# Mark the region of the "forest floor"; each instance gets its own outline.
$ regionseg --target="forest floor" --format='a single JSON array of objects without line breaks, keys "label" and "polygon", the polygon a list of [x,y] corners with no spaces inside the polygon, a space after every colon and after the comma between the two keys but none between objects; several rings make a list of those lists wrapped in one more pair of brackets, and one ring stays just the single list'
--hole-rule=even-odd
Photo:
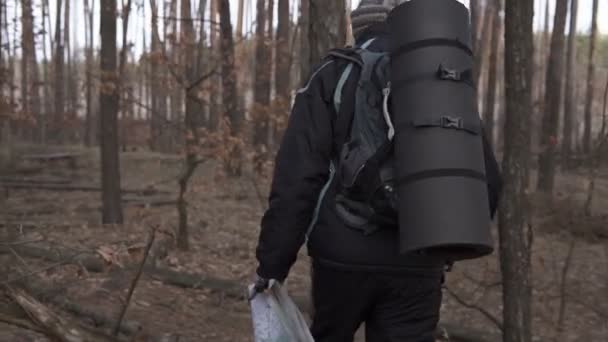
[{"label": "forest floor", "polygon": [[[269,180],[250,177],[231,179],[222,175],[215,163],[202,164],[193,178],[188,196],[190,220],[190,252],[180,252],[171,245],[177,228],[177,211],[171,203],[178,196],[176,179],[181,166],[179,157],[143,152],[128,152],[121,155],[123,188],[155,188],[159,193],[150,192],[147,196],[127,194],[125,208],[126,225],[118,226],[101,226],[100,193],[88,191],[57,191],[34,189],[10,189],[0,196],[0,245],[13,241],[25,242],[4,253],[0,249],[0,271],[5,264],[12,271],[1,276],[2,285],[15,278],[45,284],[46,298],[58,296],[116,322],[135,272],[132,266],[141,262],[150,227],[157,227],[156,240],[158,245],[165,241],[167,249],[157,248],[152,262],[159,268],[184,273],[231,280],[244,286],[250,281],[256,265],[254,251]],[[531,196],[534,215],[530,223],[533,239],[534,329],[535,341],[608,341],[608,170],[601,170],[594,199],[593,216],[588,218],[581,214],[586,194],[587,176],[583,169],[559,177],[555,201],[536,195]],[[136,341],[252,341],[248,302],[232,295],[205,287],[205,281],[191,289],[170,285],[152,274],[144,273],[138,283],[124,320],[141,325]],[[478,338],[469,341],[494,341],[501,331],[494,321],[501,313],[500,272],[496,253],[490,257],[474,261],[458,263],[448,275],[441,320],[449,326],[465,329]],[[68,184],[99,186],[99,163],[96,150],[71,149],[79,154],[76,167],[51,163],[33,164],[19,163],[19,168],[29,168],[29,176],[23,173],[1,176],[26,180],[33,184],[51,181],[59,187]],[[102,270],[92,271],[80,262],[57,263],[46,258],[33,258],[24,252],[29,245],[43,247],[52,253],[59,250],[93,255],[105,261]],[[304,248],[288,282],[290,292],[296,297],[306,298],[309,291],[309,261]],[[0,341],[48,341],[43,335],[0,322]],[[75,316],[59,306],[49,304],[51,309],[62,316],[90,324],[85,316]],[[8,307],[6,298],[0,297],[0,306]],[[30,149],[17,155],[44,152]]]}]

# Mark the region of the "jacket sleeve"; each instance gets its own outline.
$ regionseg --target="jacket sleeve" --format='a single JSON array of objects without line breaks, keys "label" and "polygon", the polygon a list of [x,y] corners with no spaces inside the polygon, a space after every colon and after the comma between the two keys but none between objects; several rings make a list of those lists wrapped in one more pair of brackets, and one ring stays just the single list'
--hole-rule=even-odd
[{"label": "jacket sleeve", "polygon": [[312,219],[313,213],[319,194],[329,177],[329,167],[332,150],[333,132],[332,124],[335,111],[332,105],[331,92],[332,62],[326,62],[312,76],[307,85],[298,91],[288,124],[275,163],[274,175],[269,200],[269,207],[263,216],[256,254],[259,264],[257,271],[259,276],[268,279],[285,280],[291,267],[296,260],[298,252],[304,242],[307,229]]},{"label": "jacket sleeve", "polygon": [[502,190],[502,179],[498,163],[494,154],[492,146],[489,142],[485,133],[482,134],[486,176],[488,187],[489,204],[490,208],[490,214],[493,220],[496,213],[498,206]]}]

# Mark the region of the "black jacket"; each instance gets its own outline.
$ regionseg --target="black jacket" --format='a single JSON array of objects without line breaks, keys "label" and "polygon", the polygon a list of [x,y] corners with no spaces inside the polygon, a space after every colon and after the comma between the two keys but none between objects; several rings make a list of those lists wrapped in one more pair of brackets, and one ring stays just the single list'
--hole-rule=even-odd
[{"label": "black jacket", "polygon": [[[340,114],[335,112],[333,101],[334,91],[341,75],[348,62],[344,60],[327,58],[316,68],[309,81],[297,93],[291,115],[277,157],[268,209],[264,215],[256,254],[259,262],[258,275],[268,279],[284,279],[295,261],[299,250],[304,242],[321,191],[328,180],[330,160],[334,159],[341,147],[336,135],[336,128],[348,123],[354,112],[354,95],[359,71],[353,71],[344,87]],[[320,207],[318,220],[308,240],[309,255],[317,262],[331,266],[352,269],[399,272],[406,271],[441,272],[445,264],[444,260],[434,260],[416,255],[400,255],[398,251],[398,230],[385,229],[368,236],[346,227],[333,210],[336,188],[332,183]],[[486,170],[490,193],[490,205],[495,212],[501,183],[498,166],[491,148],[484,139]],[[379,25],[361,35],[357,43],[373,37],[377,38],[368,49],[376,51],[384,51],[389,47],[384,25]],[[353,101],[343,101],[351,97]]]}]

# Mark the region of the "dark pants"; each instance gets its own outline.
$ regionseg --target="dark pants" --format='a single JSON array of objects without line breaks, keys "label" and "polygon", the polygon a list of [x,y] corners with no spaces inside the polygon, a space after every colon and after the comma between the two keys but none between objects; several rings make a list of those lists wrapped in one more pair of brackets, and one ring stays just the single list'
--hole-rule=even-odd
[{"label": "dark pants", "polygon": [[312,334],[316,342],[353,342],[354,335],[362,323],[365,323],[366,342],[433,342],[435,330],[438,322],[442,296],[442,274],[429,275],[389,274],[340,270],[314,264],[313,269],[313,296],[314,312]]}]

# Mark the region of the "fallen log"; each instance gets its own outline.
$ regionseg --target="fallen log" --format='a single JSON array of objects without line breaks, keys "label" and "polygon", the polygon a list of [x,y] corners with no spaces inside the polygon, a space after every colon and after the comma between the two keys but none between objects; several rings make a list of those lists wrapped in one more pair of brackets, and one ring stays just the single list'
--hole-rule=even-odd
[{"label": "fallen log", "polygon": [[[101,313],[97,310],[87,308],[66,298],[65,293],[65,286],[61,286],[53,285],[36,277],[36,280],[23,282],[20,285],[40,301],[52,304],[78,317],[84,318],[90,321],[94,327],[110,329],[115,322],[113,319]],[[131,336],[141,331],[141,324],[130,321],[123,321],[120,327],[119,331],[126,335]]]},{"label": "fallen log", "polygon": [[[71,263],[81,265],[91,272],[103,272],[106,268],[106,262],[101,259],[96,253],[90,252],[69,251],[62,248],[56,248],[47,246],[43,247],[38,244],[30,244],[26,245],[22,245],[12,246],[13,250],[22,256],[43,259],[49,261],[58,263],[60,262]],[[10,249],[6,246],[0,246],[0,253],[11,253]]]},{"label": "fallen log", "polygon": [[20,290],[12,290],[7,293],[17,303],[18,303],[36,325],[41,328],[44,334],[59,341],[66,342],[113,342],[115,339],[100,332],[87,329],[72,321],[58,315],[24,291]]}]

